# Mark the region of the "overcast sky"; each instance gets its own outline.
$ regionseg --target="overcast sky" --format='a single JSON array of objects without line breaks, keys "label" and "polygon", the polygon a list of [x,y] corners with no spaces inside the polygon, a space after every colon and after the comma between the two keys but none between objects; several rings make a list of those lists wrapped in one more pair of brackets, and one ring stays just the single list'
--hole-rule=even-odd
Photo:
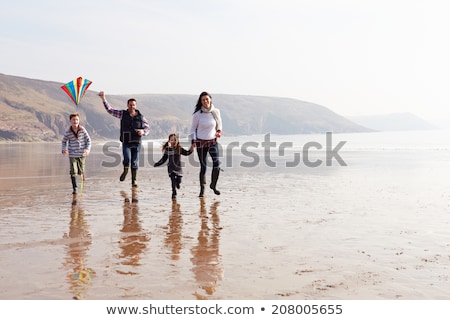
[{"label": "overcast sky", "polygon": [[201,0],[95,0],[64,1],[60,0],[0,0],[0,73],[50,81],[67,82],[79,76],[83,76],[94,82],[89,89],[96,91],[104,90],[108,94],[170,93],[197,94],[205,90],[214,93],[288,97],[321,104],[344,116],[370,115],[403,112],[411,112],[429,121],[450,117],[450,2],[446,0]]}]

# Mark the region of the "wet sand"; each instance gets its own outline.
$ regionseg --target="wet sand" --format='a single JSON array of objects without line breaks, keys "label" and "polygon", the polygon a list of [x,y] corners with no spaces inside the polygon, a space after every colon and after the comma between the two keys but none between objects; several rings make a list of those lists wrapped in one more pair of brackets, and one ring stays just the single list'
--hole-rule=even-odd
[{"label": "wet sand", "polygon": [[170,183],[165,167],[154,168],[147,164],[139,169],[139,188],[131,188],[130,177],[119,183],[120,167],[106,168],[99,165],[105,158],[98,146],[87,160],[87,176],[81,195],[73,199],[68,171],[68,160],[59,155],[59,145],[19,145],[0,145],[2,151],[0,208],[0,299],[86,299],[93,300],[116,299],[178,300],[185,299],[250,300],[308,299],[450,299],[450,240],[449,171],[448,151],[441,152],[435,157],[411,151],[357,152],[345,154],[348,167],[290,168],[227,168],[221,174],[218,187],[223,194],[216,196],[209,188],[203,200],[198,198],[198,169],[187,165],[177,201],[171,201]]}]

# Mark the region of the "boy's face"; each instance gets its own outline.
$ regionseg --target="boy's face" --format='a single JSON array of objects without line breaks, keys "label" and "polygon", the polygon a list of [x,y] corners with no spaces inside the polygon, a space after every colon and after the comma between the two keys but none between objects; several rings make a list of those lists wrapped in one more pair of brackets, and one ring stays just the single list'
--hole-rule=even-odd
[{"label": "boy's face", "polygon": [[80,121],[79,117],[75,117],[77,116],[73,117],[70,120],[71,124],[73,128],[77,128],[79,124],[79,119]]}]

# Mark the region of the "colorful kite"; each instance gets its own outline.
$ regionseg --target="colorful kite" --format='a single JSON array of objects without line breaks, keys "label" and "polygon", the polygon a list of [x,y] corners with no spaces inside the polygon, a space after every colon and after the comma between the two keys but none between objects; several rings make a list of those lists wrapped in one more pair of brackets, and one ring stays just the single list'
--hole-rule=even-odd
[{"label": "colorful kite", "polygon": [[70,97],[77,107],[92,82],[82,77],[78,77],[72,81],[67,83],[61,87],[66,94]]}]

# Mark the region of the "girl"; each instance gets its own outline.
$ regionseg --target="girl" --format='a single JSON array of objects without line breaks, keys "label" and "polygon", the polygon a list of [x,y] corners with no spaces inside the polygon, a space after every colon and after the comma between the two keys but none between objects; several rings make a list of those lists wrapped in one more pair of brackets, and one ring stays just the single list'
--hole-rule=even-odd
[{"label": "girl", "polygon": [[168,173],[171,180],[172,190],[172,199],[176,199],[177,194],[176,189],[180,188],[183,173],[182,170],[180,156],[182,155],[186,156],[190,155],[193,151],[193,145],[188,151],[181,147],[177,134],[173,134],[175,133],[169,135],[168,141],[162,147],[163,154],[162,158],[153,166],[156,167],[163,165],[168,159]]}]

